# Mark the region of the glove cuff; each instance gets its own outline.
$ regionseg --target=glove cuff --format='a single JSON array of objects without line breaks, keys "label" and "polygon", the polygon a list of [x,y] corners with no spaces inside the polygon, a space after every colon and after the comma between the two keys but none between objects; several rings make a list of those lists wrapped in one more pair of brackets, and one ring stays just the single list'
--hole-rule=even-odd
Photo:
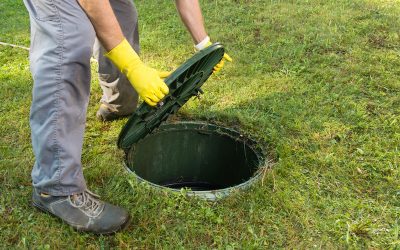
[{"label": "glove cuff", "polygon": [[211,45],[212,44],[210,40],[210,37],[208,36],[205,38],[200,42],[194,46],[197,51],[199,51]]},{"label": "glove cuff", "polygon": [[123,41],[107,53],[104,55],[109,59],[110,59],[117,68],[126,75],[127,74],[129,70],[133,70],[139,66],[143,64],[139,57],[132,47],[126,39],[123,40]]}]

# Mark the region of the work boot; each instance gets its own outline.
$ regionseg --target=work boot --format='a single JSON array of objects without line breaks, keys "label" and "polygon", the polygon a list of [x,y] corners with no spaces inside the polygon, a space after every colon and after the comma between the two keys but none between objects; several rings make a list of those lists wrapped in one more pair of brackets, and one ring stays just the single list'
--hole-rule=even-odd
[{"label": "work boot", "polygon": [[101,121],[110,121],[126,117],[130,115],[131,114],[127,114],[123,115],[117,113],[119,112],[112,110],[104,104],[101,104],[99,109],[96,114],[97,119]]},{"label": "work boot", "polygon": [[43,193],[39,193],[33,189],[32,202],[33,205],[41,210],[57,217],[78,231],[89,232],[97,234],[110,234],[118,231],[128,224],[130,217],[126,210],[121,208],[99,200],[99,196],[87,190],[80,194],[65,196],[53,196]]}]

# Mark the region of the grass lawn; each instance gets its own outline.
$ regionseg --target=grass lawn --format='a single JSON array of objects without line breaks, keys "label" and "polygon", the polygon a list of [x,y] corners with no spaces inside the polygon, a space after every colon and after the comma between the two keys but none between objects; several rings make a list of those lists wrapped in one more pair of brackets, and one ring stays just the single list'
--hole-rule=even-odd
[{"label": "grass lawn", "polygon": [[[129,229],[111,236],[98,236],[77,233],[51,216],[35,211],[30,205],[31,186],[30,173],[34,160],[30,142],[29,113],[32,83],[29,71],[28,52],[20,49],[0,46],[0,248],[75,248],[104,249],[117,247],[130,248],[204,249],[209,248],[236,249],[287,248],[400,248],[400,18],[400,0],[203,0],[202,5],[209,32],[214,41],[222,41],[235,62],[228,64],[221,74],[212,77],[204,86],[205,94],[201,100],[191,100],[180,112],[180,119],[211,121],[240,127],[241,131],[259,140],[276,160],[274,167],[265,174],[264,180],[245,192],[239,192],[221,202],[211,203],[179,195],[156,192],[127,175],[122,166],[123,153],[116,146],[117,135],[127,119],[109,123],[101,123],[94,119],[101,93],[96,77],[92,81],[92,92],[89,107],[83,154],[84,171],[89,187],[104,199],[129,209],[133,219]],[[137,1],[140,18],[142,57],[149,64],[160,69],[173,70],[193,53],[191,40],[179,20],[172,1]],[[0,0],[0,41],[29,46],[29,20],[22,1]]]}]

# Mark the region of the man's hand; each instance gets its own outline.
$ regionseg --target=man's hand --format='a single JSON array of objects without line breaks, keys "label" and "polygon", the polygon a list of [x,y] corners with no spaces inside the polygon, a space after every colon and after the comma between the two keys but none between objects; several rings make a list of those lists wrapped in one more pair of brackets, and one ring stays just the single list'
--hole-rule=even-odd
[{"label": "man's hand", "polygon": [[[225,60],[231,62],[233,62],[232,58],[226,53],[224,53],[224,55],[222,59],[214,68],[213,73],[216,73],[220,71],[223,67],[225,63]],[[213,44],[212,43],[209,38],[208,35],[205,39],[196,45],[195,44],[195,49],[198,51],[208,47]]]},{"label": "man's hand", "polygon": [[102,1],[82,0],[78,0],[79,4],[89,17],[104,48],[109,51],[106,55],[127,77],[141,98],[147,103],[152,106],[156,106],[157,104],[169,91],[168,87],[166,85],[161,79],[167,77],[170,73],[159,72],[143,64],[139,57],[126,40],[125,40],[121,29],[108,0]]},{"label": "man's hand", "polygon": [[225,60],[229,62],[233,62],[232,58],[226,53],[224,53],[224,58],[223,56],[220,62],[216,65],[215,66],[213,72],[213,73],[217,73],[218,72],[223,68],[225,64]]},{"label": "man's hand", "polygon": [[[204,25],[204,22],[199,2],[199,0],[175,0],[177,9],[180,15],[181,19],[190,33],[192,37],[195,44],[195,47],[197,51],[201,50],[211,45],[210,39],[207,35]],[[225,53],[223,58],[214,68],[214,73],[220,71],[224,65],[225,61],[232,62],[232,58],[227,54]]]},{"label": "man's hand", "polygon": [[214,73],[216,73],[220,71],[223,67],[225,63],[225,60],[229,62],[233,62],[233,59],[226,53],[224,53],[224,55],[221,61],[214,67],[213,72]]},{"label": "man's hand", "polygon": [[164,79],[170,76],[171,75],[171,71],[158,71],[158,74],[161,79]]},{"label": "man's hand", "polygon": [[170,72],[158,72],[154,69],[147,66],[141,61],[139,57],[127,41],[124,39],[121,43],[114,48],[105,55],[108,58],[125,74],[141,98],[147,103],[152,106],[156,106],[158,102],[168,94],[169,90],[166,84],[162,81],[160,77],[167,77]]}]

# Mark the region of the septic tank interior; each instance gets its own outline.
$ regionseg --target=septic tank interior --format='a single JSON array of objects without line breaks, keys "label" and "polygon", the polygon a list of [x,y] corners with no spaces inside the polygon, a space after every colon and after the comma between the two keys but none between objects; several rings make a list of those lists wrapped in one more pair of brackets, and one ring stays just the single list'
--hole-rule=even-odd
[{"label": "septic tank interior", "polygon": [[256,142],[244,136],[235,130],[204,122],[196,122],[184,121],[169,123],[163,123],[170,115],[176,113],[192,96],[198,96],[202,94],[201,87],[210,76],[214,67],[222,58],[224,54],[223,46],[217,43],[197,53],[172,73],[165,81],[171,91],[157,108],[150,107],[144,102],[131,117],[121,131],[118,140],[118,147],[125,151],[125,163],[127,170],[139,180],[146,182],[155,188],[178,192],[185,187],[188,195],[195,195],[208,200],[213,200],[227,196],[234,190],[246,188],[260,177],[260,169],[264,164],[264,157]]}]

